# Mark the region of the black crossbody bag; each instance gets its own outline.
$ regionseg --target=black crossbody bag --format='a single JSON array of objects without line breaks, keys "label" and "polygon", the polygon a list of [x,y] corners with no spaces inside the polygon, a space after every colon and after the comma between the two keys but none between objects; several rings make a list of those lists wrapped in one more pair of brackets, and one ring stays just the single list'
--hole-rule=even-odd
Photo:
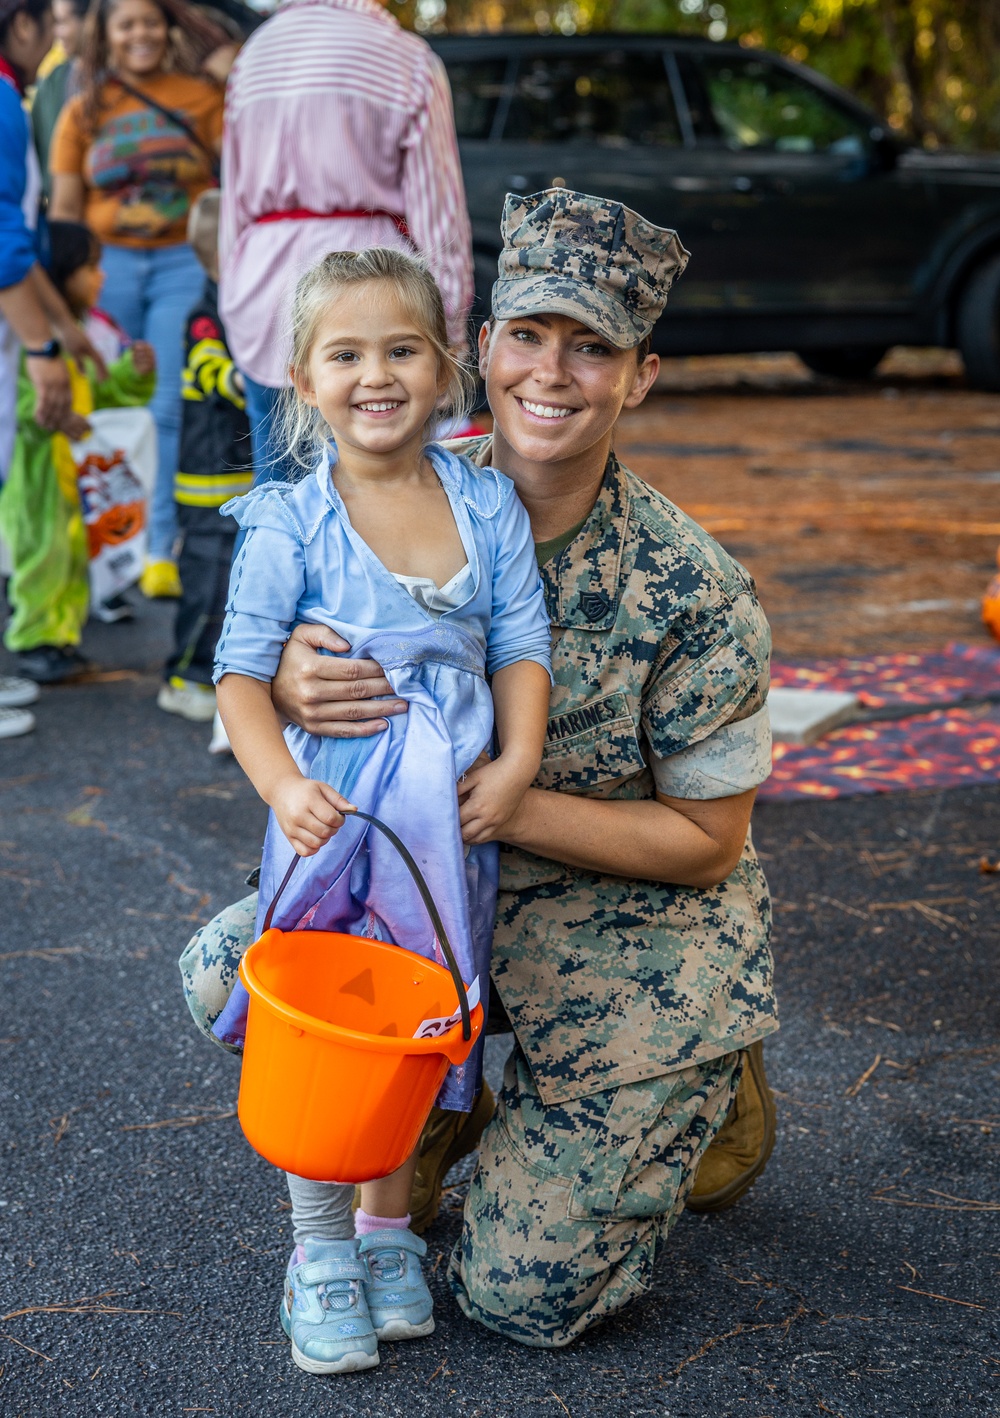
[{"label": "black crossbody bag", "polygon": [[182,115],[162,104],[133,86],[116,74],[112,76],[117,84],[132,96],[167,119],[182,130],[209,160],[213,180],[218,186],[221,172],[219,158],[203,140],[191,125]]}]

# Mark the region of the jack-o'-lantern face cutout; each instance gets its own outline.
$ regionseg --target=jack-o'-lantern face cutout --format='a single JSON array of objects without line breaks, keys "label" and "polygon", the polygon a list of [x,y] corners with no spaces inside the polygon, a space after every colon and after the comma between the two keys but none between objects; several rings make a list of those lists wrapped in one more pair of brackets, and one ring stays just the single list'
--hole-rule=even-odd
[{"label": "jack-o'-lantern face cutout", "polygon": [[90,558],[95,558],[103,546],[116,546],[133,538],[142,530],[145,524],[145,504],[141,501],[112,505],[87,526]]}]

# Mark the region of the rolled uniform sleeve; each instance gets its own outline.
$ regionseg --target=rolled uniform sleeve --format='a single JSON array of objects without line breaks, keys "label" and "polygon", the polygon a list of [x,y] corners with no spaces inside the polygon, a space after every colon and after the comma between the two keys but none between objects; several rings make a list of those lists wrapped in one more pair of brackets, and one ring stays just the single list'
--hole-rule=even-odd
[{"label": "rolled uniform sleeve", "polygon": [[766,705],[754,713],[721,726],[706,738],[666,758],[651,756],[650,767],[658,793],[675,798],[705,800],[734,796],[760,786],[771,773],[771,733],[769,712]]},{"label": "rolled uniform sleeve", "polygon": [[516,495],[511,494],[497,515],[496,529],[497,547],[493,573],[493,592],[491,624],[487,640],[487,671],[492,674],[514,663],[527,660],[543,665],[551,680],[551,637],[542,584],[538,570],[528,514]]},{"label": "rolled uniform sleeve", "polygon": [[754,596],[738,596],[722,613],[717,607],[703,622],[697,622],[668,660],[644,700],[643,726],[650,749],[650,767],[658,791],[669,796],[704,800],[735,795],[760,785],[769,775],[771,767],[771,732],[766,700],[769,683],[770,632],[764,615]]},{"label": "rolled uniform sleeve", "polygon": [[770,718],[766,703],[770,674],[770,633],[765,616],[754,596],[740,596],[721,613],[717,608],[705,623],[696,623],[688,636],[670,656],[644,700],[643,727],[650,749],[650,768],[658,793],[680,798],[727,798],[760,786],[770,773]]},{"label": "rolled uniform sleeve", "polygon": [[[226,617],[217,647],[213,680],[217,684],[224,675],[234,673],[269,683],[276,672],[282,650],[296,619],[296,611],[305,586],[305,547],[288,531],[276,526],[257,525],[250,527],[232,568]],[[229,502],[220,510],[224,513],[232,510],[235,503]]]},{"label": "rolled uniform sleeve", "polygon": [[751,715],[764,706],[769,684],[770,631],[757,599],[746,592],[723,604],[712,604],[681,628],[681,633],[643,694],[642,726],[654,755],[665,758],[704,739],[728,721]]}]

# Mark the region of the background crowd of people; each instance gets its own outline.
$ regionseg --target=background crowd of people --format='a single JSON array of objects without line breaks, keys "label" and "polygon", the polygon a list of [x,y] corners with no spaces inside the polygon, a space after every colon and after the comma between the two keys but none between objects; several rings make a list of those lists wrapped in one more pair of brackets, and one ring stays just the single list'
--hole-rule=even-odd
[{"label": "background crowd of people", "polygon": [[[87,415],[102,405],[109,361],[137,356],[156,433],[156,475],[146,507],[146,559],[138,585],[145,597],[180,599],[175,644],[159,706],[193,719],[212,719],[211,654],[221,621],[235,526],[217,510],[253,480],[286,476],[294,470],[272,435],[287,374],[286,315],[296,279],[326,252],[380,245],[418,251],[426,258],[444,296],[451,338],[461,345],[472,296],[471,240],[446,70],[422,39],[403,30],[376,0],[287,0],[267,23],[238,0],[205,7],[171,0],[0,0],[0,120],[4,137],[0,188],[0,424],[0,506],[11,609],[4,645],[17,656],[19,677],[0,688],[5,735],[28,731],[34,685],[60,682],[88,668],[78,648],[86,615],[125,619],[134,607],[120,594],[88,605],[86,553],[72,444],[87,433]],[[84,306],[53,278],[52,242],[73,242],[93,256],[103,277]],[[48,456],[28,457],[40,439]]]}]

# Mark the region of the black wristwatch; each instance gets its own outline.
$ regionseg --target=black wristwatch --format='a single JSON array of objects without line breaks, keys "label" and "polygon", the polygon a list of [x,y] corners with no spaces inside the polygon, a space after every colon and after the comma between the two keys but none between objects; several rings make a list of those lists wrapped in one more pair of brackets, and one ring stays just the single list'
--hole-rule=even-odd
[{"label": "black wristwatch", "polygon": [[61,348],[59,343],[56,339],[51,339],[45,344],[37,349],[25,348],[25,357],[43,359],[54,359],[59,357],[61,353]]}]

